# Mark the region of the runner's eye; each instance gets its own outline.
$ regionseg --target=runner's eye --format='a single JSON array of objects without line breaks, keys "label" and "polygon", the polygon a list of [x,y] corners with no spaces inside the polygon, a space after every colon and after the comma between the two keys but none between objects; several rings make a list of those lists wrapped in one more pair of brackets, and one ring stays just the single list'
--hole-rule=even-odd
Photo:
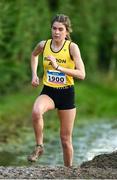
[{"label": "runner's eye", "polygon": [[63,28],[59,28],[59,31],[63,31]]},{"label": "runner's eye", "polygon": [[59,28],[53,26],[52,28],[53,30],[57,30],[58,28],[58,31],[63,31],[65,29],[61,28],[63,27]]},{"label": "runner's eye", "polygon": [[58,29],[56,27],[52,27],[53,31],[54,30]]}]

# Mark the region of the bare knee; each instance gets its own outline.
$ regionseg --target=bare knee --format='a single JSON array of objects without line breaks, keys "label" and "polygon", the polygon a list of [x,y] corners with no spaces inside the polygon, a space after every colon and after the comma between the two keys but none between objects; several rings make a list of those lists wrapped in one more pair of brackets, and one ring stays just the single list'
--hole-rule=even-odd
[{"label": "bare knee", "polygon": [[71,137],[70,136],[62,135],[61,134],[61,139],[62,147],[65,149],[69,149],[70,148],[72,144],[71,141]]},{"label": "bare knee", "polygon": [[34,108],[32,112],[32,117],[33,121],[37,121],[42,118],[42,116],[43,114],[41,109],[40,108],[36,109],[38,108]]}]

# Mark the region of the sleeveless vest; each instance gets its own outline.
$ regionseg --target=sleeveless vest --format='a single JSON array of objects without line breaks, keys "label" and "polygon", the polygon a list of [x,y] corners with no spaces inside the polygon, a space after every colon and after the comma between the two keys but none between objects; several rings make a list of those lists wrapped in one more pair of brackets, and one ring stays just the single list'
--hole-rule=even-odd
[{"label": "sleeveless vest", "polygon": [[75,64],[70,55],[70,45],[71,41],[67,40],[66,39],[61,49],[57,52],[55,52],[51,49],[52,39],[50,39],[46,41],[43,53],[43,63],[44,71],[43,80],[43,84],[49,86],[57,88],[58,87],[64,87],[69,85],[73,85],[74,83],[73,77],[65,74],[65,73],[59,71],[54,69],[51,64],[51,63],[46,57],[51,55],[55,57],[58,65],[66,68],[73,69],[75,68]]}]

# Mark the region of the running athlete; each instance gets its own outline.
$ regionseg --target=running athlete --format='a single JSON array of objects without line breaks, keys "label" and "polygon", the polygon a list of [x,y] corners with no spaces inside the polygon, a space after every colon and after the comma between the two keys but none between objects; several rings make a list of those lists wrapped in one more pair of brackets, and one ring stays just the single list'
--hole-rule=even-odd
[{"label": "running athlete", "polygon": [[32,86],[36,88],[39,84],[39,79],[37,75],[38,60],[38,56],[43,52],[43,65],[44,69],[43,82],[43,88],[39,96],[36,100],[33,107],[32,114],[32,120],[35,134],[36,144],[34,151],[28,156],[28,161],[35,162],[42,153],[43,155],[43,130],[44,124],[43,117],[44,113],[50,110],[57,108],[58,112],[58,116],[60,121],[60,135],[63,152],[64,165],[68,167],[72,166],[73,160],[73,154],[72,135],[73,127],[76,114],[76,111],[74,99],[75,94],[74,93],[74,82],[73,78],[75,78],[83,80],[85,77],[85,68],[81,57],[80,52],[78,45],[71,41],[70,36],[71,31],[72,31],[71,27],[71,23],[69,17],[63,14],[58,14],[52,19],[51,25],[52,39],[43,40],[37,45],[32,53],[31,61],[32,77]]}]

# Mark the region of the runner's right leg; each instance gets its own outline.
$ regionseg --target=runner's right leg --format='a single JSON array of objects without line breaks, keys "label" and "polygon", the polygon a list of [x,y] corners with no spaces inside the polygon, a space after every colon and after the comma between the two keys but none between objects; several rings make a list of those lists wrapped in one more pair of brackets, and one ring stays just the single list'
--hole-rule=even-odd
[{"label": "runner's right leg", "polygon": [[44,125],[43,118],[43,114],[49,110],[51,110],[55,108],[55,106],[54,101],[47,95],[43,94],[39,96],[36,100],[33,107],[32,114],[32,121],[35,134],[36,143],[37,145],[35,149],[31,154],[31,155],[28,156],[28,160],[31,161],[36,161],[39,155],[40,156],[42,154],[43,150],[43,129]]}]

